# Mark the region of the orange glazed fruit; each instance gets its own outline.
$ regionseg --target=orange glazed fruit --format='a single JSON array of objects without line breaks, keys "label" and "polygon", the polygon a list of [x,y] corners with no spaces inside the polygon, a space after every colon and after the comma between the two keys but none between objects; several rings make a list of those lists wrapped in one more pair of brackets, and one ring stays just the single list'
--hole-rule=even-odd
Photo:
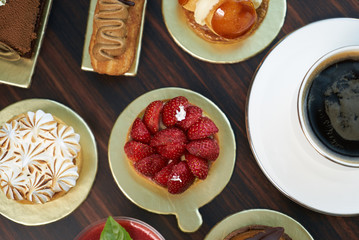
[{"label": "orange glazed fruit", "polygon": [[186,4],[189,0],[178,0],[178,3],[182,6]]},{"label": "orange glazed fruit", "polygon": [[211,23],[213,31],[224,38],[233,39],[237,38],[243,35],[249,31],[253,27],[257,20],[257,16],[256,11],[252,2],[247,0],[229,0],[221,4],[215,11]]}]

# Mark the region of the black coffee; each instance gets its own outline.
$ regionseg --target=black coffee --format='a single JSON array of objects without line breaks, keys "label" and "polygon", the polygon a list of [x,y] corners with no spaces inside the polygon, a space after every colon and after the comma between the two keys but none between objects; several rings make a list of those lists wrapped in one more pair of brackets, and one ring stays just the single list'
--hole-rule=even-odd
[{"label": "black coffee", "polygon": [[307,107],[308,119],[314,132],[321,142],[330,149],[340,154],[355,157],[359,157],[359,62],[352,60],[346,60],[341,62],[331,65],[318,74],[313,81],[312,85],[309,90],[307,98]]}]

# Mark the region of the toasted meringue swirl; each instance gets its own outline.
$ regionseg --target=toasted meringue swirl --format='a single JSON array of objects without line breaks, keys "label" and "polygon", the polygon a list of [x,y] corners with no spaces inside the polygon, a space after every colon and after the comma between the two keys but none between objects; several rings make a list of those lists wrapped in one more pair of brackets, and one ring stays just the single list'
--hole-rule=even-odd
[{"label": "toasted meringue swirl", "polygon": [[15,171],[11,171],[1,172],[0,175],[1,176],[0,185],[2,189],[6,196],[10,199],[21,200],[25,199],[27,190],[27,181],[26,176],[19,170],[21,169],[16,169]]},{"label": "toasted meringue swirl", "polygon": [[38,166],[39,170],[41,168],[40,166],[44,164],[50,160],[50,156],[46,153],[46,148],[45,148],[43,143],[41,142],[37,142],[33,144],[26,144],[28,143],[23,144],[17,149],[13,152],[20,157],[22,164],[22,168],[25,168],[32,165],[34,166]]},{"label": "toasted meringue swirl", "polygon": [[21,141],[21,136],[19,130],[19,125],[18,121],[13,120],[11,123],[5,123],[1,129],[0,130],[0,147],[8,150],[14,144],[16,148],[18,146],[20,141]]},{"label": "toasted meringue swirl", "polygon": [[56,193],[65,192],[74,187],[79,176],[79,169],[75,164],[75,160],[78,156],[81,150],[79,134],[75,133],[73,128],[57,121],[51,114],[39,110],[35,112],[29,112],[20,116],[8,123],[4,123],[0,129],[0,188],[9,199],[29,201],[33,203],[45,203],[51,200]]},{"label": "toasted meringue swirl", "polygon": [[47,139],[50,143],[49,147],[53,148],[53,151],[54,155],[59,155],[64,158],[75,158],[80,150],[80,143],[79,145],[80,136],[73,131],[75,130],[71,127],[67,126],[63,124],[59,124],[58,127],[51,131],[48,136]]},{"label": "toasted meringue swirl", "polygon": [[28,112],[28,113],[24,119],[23,117],[20,121],[21,126],[21,130],[25,138],[30,138],[32,142],[35,142],[38,137],[43,139],[45,138],[47,133],[55,128],[57,124],[52,115],[48,113],[44,113],[41,109],[35,112],[37,113],[32,112]]},{"label": "toasted meringue swirl", "polygon": [[5,150],[1,150],[0,157],[0,171],[5,172],[6,172],[12,169],[21,169],[22,164],[20,158],[15,154],[13,154],[13,152]]},{"label": "toasted meringue swirl", "polygon": [[60,161],[56,159],[50,163],[47,172],[50,177],[52,180],[52,189],[56,192],[65,191],[67,192],[70,188],[75,186],[77,178],[79,177],[77,169],[77,167],[73,165],[71,161],[70,160]]},{"label": "toasted meringue swirl", "polygon": [[126,22],[129,16],[128,9],[128,5],[116,0],[99,0],[98,4],[99,8],[99,12],[94,16],[94,22],[98,29],[96,34],[96,38],[95,43],[93,50],[94,57],[99,61],[106,61],[111,60],[121,55],[125,51],[126,47],[126,41],[127,33]]},{"label": "toasted meringue swirl", "polygon": [[27,199],[35,203],[45,203],[49,201],[52,197],[54,195],[54,191],[51,188],[50,178],[49,178],[45,175],[44,175],[39,172],[34,172],[31,176],[30,174],[29,183],[29,190],[27,194]]}]

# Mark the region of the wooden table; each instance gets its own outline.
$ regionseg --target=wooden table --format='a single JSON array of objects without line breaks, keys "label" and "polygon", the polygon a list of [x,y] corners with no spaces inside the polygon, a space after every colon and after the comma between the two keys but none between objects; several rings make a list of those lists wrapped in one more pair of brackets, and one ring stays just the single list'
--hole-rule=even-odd
[{"label": "wooden table", "polygon": [[[31,87],[27,90],[5,85],[0,86],[0,108],[23,99],[34,98],[52,99],[68,106],[84,118],[94,133],[98,148],[98,173],[92,189],[86,201],[70,215],[56,222],[44,226],[28,227],[13,222],[4,217],[0,217],[0,239],[72,239],[85,227],[94,221],[104,218],[110,215],[134,217],[150,224],[161,232],[166,239],[203,239],[215,224],[232,214],[245,209],[263,208],[276,210],[288,215],[300,222],[311,234],[316,239],[359,239],[359,217],[343,217],[329,216],[309,210],[290,200],[275,188],[263,174],[252,154],[247,138],[245,122],[245,109],[247,92],[256,69],[271,47],[283,37],[306,24],[319,20],[336,17],[359,17],[359,5],[357,0],[317,0],[287,1],[287,14],[283,28],[272,44],[261,53],[242,63],[215,65],[198,60],[185,53],[172,39],[167,30],[163,20],[160,0],[148,0],[140,65],[137,77],[112,77],[84,71],[80,69],[89,5],[89,0],[64,0],[54,1],[48,25]],[[184,233],[179,229],[174,215],[160,215],[144,210],[129,201],[114,182],[108,163],[108,143],[111,130],[118,116],[131,101],[148,91],[164,87],[179,87],[191,89],[207,97],[219,106],[229,119],[236,137],[237,147],[237,161],[231,180],[221,194],[200,209],[203,219],[203,224],[195,233]]]}]

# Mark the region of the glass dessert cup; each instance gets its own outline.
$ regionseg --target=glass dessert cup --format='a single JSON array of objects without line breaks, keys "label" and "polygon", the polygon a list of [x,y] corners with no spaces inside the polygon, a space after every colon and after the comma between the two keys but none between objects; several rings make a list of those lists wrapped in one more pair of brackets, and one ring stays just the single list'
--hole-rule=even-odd
[{"label": "glass dessert cup", "polygon": [[[139,240],[143,239],[152,240],[165,240],[165,238],[155,229],[151,226],[144,222],[137,219],[132,218],[128,217],[113,217],[130,235],[133,240]],[[99,240],[102,231],[106,223],[107,217],[91,224],[84,229],[76,236],[74,240]]]},{"label": "glass dessert cup", "polygon": [[[302,82],[298,93],[297,106],[298,115],[301,128],[305,136],[314,149],[324,157],[334,162],[345,166],[354,167],[359,167],[359,157],[356,153],[352,154],[348,154],[338,151],[327,143],[324,143],[324,141],[320,140],[320,136],[315,132],[319,132],[312,127],[308,106],[314,101],[312,96],[308,97],[312,87],[318,75],[335,64],[337,64],[346,61],[359,61],[359,46],[348,46],[344,47],[341,47],[326,54],[317,60],[311,67],[306,74]],[[359,147],[356,148],[354,152],[358,152]],[[345,150],[345,145],[346,144],[341,144]],[[357,142],[356,140],[351,142]]]}]

